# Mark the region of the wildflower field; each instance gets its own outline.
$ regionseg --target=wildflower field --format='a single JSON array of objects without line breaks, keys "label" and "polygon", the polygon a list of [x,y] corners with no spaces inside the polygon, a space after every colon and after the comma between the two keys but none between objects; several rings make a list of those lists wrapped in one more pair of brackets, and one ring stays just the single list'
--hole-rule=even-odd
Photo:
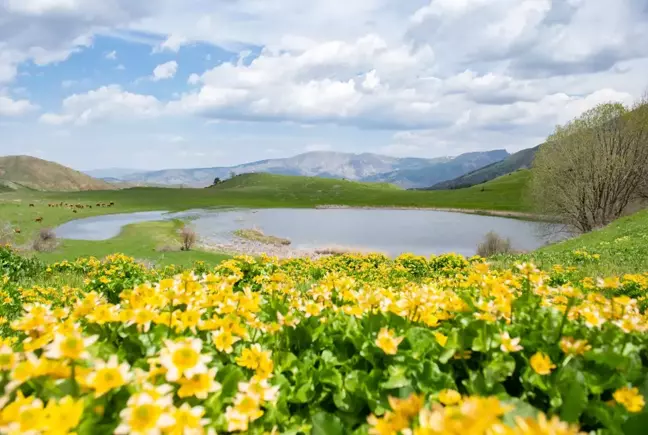
[{"label": "wildflower field", "polygon": [[[415,434],[510,435],[595,433],[640,434],[648,430],[644,399],[648,390],[647,273],[582,279],[575,268],[560,267],[541,272],[530,262],[497,269],[482,259],[447,255],[429,258],[405,255],[393,260],[380,255],[346,255],[317,260],[237,257],[212,267],[200,262],[187,272],[174,267],[150,269],[121,254],[101,260],[90,258],[47,265],[21,257],[8,248],[0,248],[1,341],[0,346],[0,433],[159,434],[245,433],[256,434]],[[30,276],[40,276],[44,282],[61,282],[59,286],[25,284]],[[63,284],[70,276],[78,277],[75,287]]]}]

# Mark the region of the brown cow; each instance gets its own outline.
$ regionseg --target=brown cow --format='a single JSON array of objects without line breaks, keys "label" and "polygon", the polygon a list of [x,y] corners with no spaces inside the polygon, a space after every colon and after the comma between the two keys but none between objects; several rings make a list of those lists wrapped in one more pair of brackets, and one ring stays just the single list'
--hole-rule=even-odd
[{"label": "brown cow", "polygon": [[77,213],[77,210],[76,209],[71,211],[73,211],[73,213]]},{"label": "brown cow", "polygon": [[29,207],[35,207],[35,205],[33,204],[29,204]]},{"label": "brown cow", "polygon": [[39,223],[43,222],[43,217],[39,217],[35,219],[35,222]]},{"label": "brown cow", "polygon": [[14,232],[17,234],[20,234],[21,233],[21,229],[20,228],[16,228],[15,230],[14,228]]}]

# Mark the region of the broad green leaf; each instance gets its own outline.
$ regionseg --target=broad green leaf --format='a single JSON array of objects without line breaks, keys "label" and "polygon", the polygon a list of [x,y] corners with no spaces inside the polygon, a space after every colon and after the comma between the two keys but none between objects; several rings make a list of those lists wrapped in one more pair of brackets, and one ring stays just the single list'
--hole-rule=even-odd
[{"label": "broad green leaf", "polygon": [[568,366],[560,372],[560,376],[558,380],[558,386],[561,396],[563,402],[560,411],[560,416],[562,420],[572,423],[577,423],[581,415],[587,406],[588,402],[588,389],[585,382],[585,378],[581,372]]},{"label": "broad green leaf", "polygon": [[312,427],[311,435],[343,435],[347,433],[344,426],[340,419],[335,415],[324,412],[320,412],[313,416],[311,421]]}]

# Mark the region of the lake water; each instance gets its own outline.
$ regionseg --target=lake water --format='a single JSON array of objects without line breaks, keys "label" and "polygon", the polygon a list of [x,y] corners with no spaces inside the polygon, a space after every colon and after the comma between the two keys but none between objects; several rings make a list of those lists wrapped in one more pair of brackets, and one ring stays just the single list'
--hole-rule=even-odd
[{"label": "lake water", "polygon": [[88,240],[104,240],[117,236],[124,225],[147,221],[180,218],[190,218],[195,229],[203,240],[216,243],[227,243],[233,239],[232,232],[238,229],[256,228],[269,235],[291,239],[293,249],[309,249],[330,246],[340,246],[384,253],[391,256],[406,252],[425,255],[453,252],[469,256],[474,255],[478,244],[489,231],[495,231],[501,236],[510,238],[514,249],[521,250],[534,250],[548,241],[539,235],[537,223],[506,218],[427,210],[316,209],[261,209],[257,210],[197,210],[180,213],[150,212],[101,216],[71,221],[56,229],[57,236],[62,238]]}]

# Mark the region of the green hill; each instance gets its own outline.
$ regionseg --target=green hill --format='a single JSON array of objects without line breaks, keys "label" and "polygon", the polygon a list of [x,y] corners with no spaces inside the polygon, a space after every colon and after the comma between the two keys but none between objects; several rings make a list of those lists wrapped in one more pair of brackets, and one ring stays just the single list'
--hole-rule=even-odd
[{"label": "green hill", "polygon": [[523,150],[511,155],[507,158],[463,175],[454,179],[438,183],[423,190],[435,190],[458,189],[472,186],[492,180],[496,178],[520,169],[530,169],[536,153],[540,145],[533,148]]},{"label": "green hill", "polygon": [[524,201],[524,193],[530,175],[529,171],[519,171],[484,184],[465,189],[441,191],[420,191],[404,190],[393,185],[384,183],[364,183],[316,177],[291,176],[260,173],[239,175],[216,186],[205,188],[162,188],[142,187],[100,192],[54,193],[47,195],[47,199],[84,202],[115,202],[120,209],[135,210],[184,210],[192,208],[225,207],[276,208],[303,208],[330,205],[385,207],[458,208],[467,209],[524,212],[530,208]]},{"label": "green hill", "polygon": [[8,156],[0,158],[0,186],[4,186],[4,190],[14,189],[22,187],[34,190],[49,191],[107,190],[116,189],[113,185],[101,180],[96,179],[80,172],[56,163],[28,156]]}]

